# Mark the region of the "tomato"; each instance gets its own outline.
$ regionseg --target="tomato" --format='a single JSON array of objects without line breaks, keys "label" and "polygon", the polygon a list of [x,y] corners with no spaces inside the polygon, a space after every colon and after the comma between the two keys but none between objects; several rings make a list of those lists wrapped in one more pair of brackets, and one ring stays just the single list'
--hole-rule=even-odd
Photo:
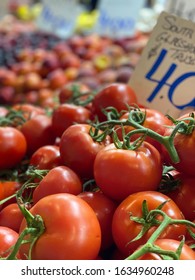
[{"label": "tomato", "polygon": [[131,194],[139,191],[152,190],[156,190],[160,182],[162,174],[162,165],[161,158],[160,154],[156,148],[147,142],[143,142],[141,146],[135,150],[119,149],[115,147],[114,142],[99,151],[95,159],[94,166],[94,177],[97,184],[102,191],[104,193],[111,198],[118,201],[121,201]]},{"label": "tomato", "polygon": [[[2,258],[6,258],[9,254],[12,247],[13,246],[14,246],[17,241],[19,234],[10,228],[2,226],[0,226],[0,257]],[[21,255],[17,254],[17,257],[20,258],[20,256]]]},{"label": "tomato", "polygon": [[40,182],[39,184],[33,192],[33,203],[35,204],[39,200],[45,196],[52,194],[59,193],[70,193],[76,195],[78,195],[82,190],[82,184],[80,179],[75,172],[68,167],[66,166],[59,166],[51,169],[47,174]]},{"label": "tomato", "polygon": [[27,120],[39,114],[45,114],[45,110],[39,106],[34,105],[27,103],[22,103],[24,104],[16,103],[18,104],[14,104],[11,108],[13,110],[17,111],[22,112],[22,116]]},{"label": "tomato", "polygon": [[[140,108],[140,109],[140,113],[145,114],[145,120],[143,114],[143,122],[141,123],[143,127],[150,129],[161,135],[164,135],[167,126],[171,126],[173,124],[172,123],[165,115],[158,111],[153,109],[148,109]],[[159,142],[148,136],[146,136],[145,141],[146,141],[153,145],[161,152],[161,145]],[[135,129],[131,126],[124,126],[124,130],[126,134]],[[130,112],[125,112],[120,118],[120,120],[127,120],[129,116]],[[118,136],[121,141],[122,139],[122,130],[119,126],[116,131]],[[132,141],[136,140],[139,137],[144,134],[133,134],[131,138]],[[135,116],[138,114],[139,117],[139,115],[137,112]],[[138,112],[139,112],[139,111],[135,110]]]},{"label": "tomato", "polygon": [[[172,239],[159,239],[155,241],[154,244],[164,250],[172,251],[176,252],[180,244],[180,241]],[[182,248],[182,249],[179,260],[195,260],[195,252],[186,244],[184,244]],[[160,256],[160,255],[153,253],[147,253],[145,254],[138,259],[141,260],[162,260],[162,258]]]},{"label": "tomato", "polygon": [[25,155],[26,155],[27,147],[27,143],[24,135],[17,129],[13,127],[7,127],[0,127],[0,169],[8,169],[14,167],[21,162]]},{"label": "tomato", "polygon": [[[116,245],[122,253],[128,256],[137,249],[140,245],[144,245],[147,241],[153,232],[156,230],[157,226],[153,226],[138,240],[133,242],[129,242],[132,240],[139,234],[143,226],[143,225],[135,221],[131,220],[130,216],[142,218],[143,217],[142,208],[142,204],[144,200],[146,200],[149,211],[155,209],[164,202],[167,201],[163,206],[161,210],[173,219],[185,219],[181,211],[177,205],[167,196],[156,191],[146,191],[144,192],[138,192],[130,195],[120,203],[115,212],[113,217],[112,228],[113,237]],[[180,240],[181,236],[185,236],[186,232],[186,226],[179,224],[175,224],[173,225],[169,225],[161,234],[158,238],[169,238],[173,239]],[[162,216],[159,216],[155,219],[162,220]]]},{"label": "tomato", "polygon": [[66,129],[61,138],[59,146],[60,148],[60,152],[62,163],[67,166],[74,170],[80,177],[85,179],[89,179],[93,178],[93,166],[95,158],[98,152],[105,146],[109,144],[111,140],[109,136],[105,137],[107,138],[101,142],[96,141],[91,137],[89,133],[90,129],[95,130],[90,125],[86,124],[75,124]]},{"label": "tomato", "polygon": [[[192,133],[186,135],[182,133],[178,132],[176,134],[174,137],[174,145],[179,157],[179,162],[177,163],[172,162],[165,147],[163,145],[162,149],[166,163],[167,163],[175,167],[178,171],[187,175],[187,176],[191,176],[195,177],[195,168],[194,170],[195,162],[195,128],[193,128]],[[172,132],[174,128],[174,126],[171,128],[167,128],[164,135],[169,136]],[[178,119],[178,120],[182,120],[186,115],[184,115],[184,116]]]},{"label": "tomato", "polygon": [[195,219],[195,177],[184,176],[180,175],[178,185],[176,189],[167,193],[168,196],[176,203],[183,213],[186,219],[191,221]]},{"label": "tomato", "polygon": [[39,148],[46,145],[50,145],[54,144],[55,139],[55,135],[53,134],[51,117],[44,115],[39,114],[28,120],[22,125],[20,129],[21,131],[24,135],[26,139],[27,145],[27,154],[30,156]]},{"label": "tomato", "polygon": [[101,245],[101,251],[106,249],[110,247],[114,243],[113,240],[111,227],[113,214],[117,206],[117,204],[109,198],[104,195],[103,193],[99,192],[92,192],[88,191],[90,192],[83,192],[78,195],[81,198],[87,202],[92,208],[95,212],[99,221],[101,229],[102,242]]},{"label": "tomato", "polygon": [[52,123],[53,131],[56,136],[57,137],[61,137],[64,131],[70,126],[75,123],[86,123],[90,120],[91,114],[90,110],[84,107],[71,104],[60,104],[53,112],[52,119]]},{"label": "tomato", "polygon": [[37,149],[32,155],[30,159],[30,165],[34,166],[38,169],[51,169],[57,166],[61,165],[61,160],[60,155],[59,146],[55,145],[46,145]]},{"label": "tomato", "polygon": [[14,194],[19,189],[21,184],[19,182],[15,181],[0,181],[0,190],[1,194],[0,196],[0,200],[2,200]]},{"label": "tomato", "polygon": [[[32,260],[80,260],[95,259],[99,253],[101,242],[101,231],[99,222],[93,209],[82,199],[74,195],[65,193],[61,193],[47,196],[38,201],[29,211],[34,215],[40,215],[44,222],[45,230],[35,243],[32,249]],[[29,248],[29,244],[25,244],[20,247],[20,253],[28,255]],[[26,226],[26,222],[24,219],[20,228],[20,233]]]},{"label": "tomato", "polygon": [[107,107],[111,106],[115,108],[120,112],[122,110],[127,110],[127,104],[130,105],[137,103],[137,99],[136,95],[134,91],[128,84],[122,83],[111,83],[96,93],[92,102],[92,107],[94,111],[94,112],[98,117],[100,121],[103,121],[107,119],[105,115],[102,111],[102,109],[104,109]]},{"label": "tomato", "polygon": [[17,232],[19,232],[20,225],[24,217],[17,203],[10,203],[10,204],[3,208],[0,212],[0,226],[8,227]]},{"label": "tomato", "polygon": [[89,92],[90,90],[90,88],[86,85],[84,83],[72,81],[65,85],[60,89],[59,90],[59,100],[61,104],[64,103],[68,102],[75,94],[75,92],[80,95],[81,94],[85,94]]}]

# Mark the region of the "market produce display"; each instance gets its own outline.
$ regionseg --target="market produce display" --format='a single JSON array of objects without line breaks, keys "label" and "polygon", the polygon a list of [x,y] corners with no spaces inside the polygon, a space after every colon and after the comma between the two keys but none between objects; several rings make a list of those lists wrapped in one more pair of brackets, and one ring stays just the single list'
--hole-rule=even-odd
[{"label": "market produce display", "polygon": [[112,260],[116,259],[139,260],[147,259],[168,260],[195,260],[194,242],[195,222],[194,172],[195,156],[195,115],[194,111],[174,119],[170,115],[166,116],[154,109],[146,108],[138,102],[136,92],[127,84],[139,59],[148,37],[144,34],[137,33],[134,37],[114,40],[93,34],[87,35],[76,34],[65,41],[51,34],[35,30],[18,32],[11,32],[5,29],[0,31],[0,258],[6,260]]}]

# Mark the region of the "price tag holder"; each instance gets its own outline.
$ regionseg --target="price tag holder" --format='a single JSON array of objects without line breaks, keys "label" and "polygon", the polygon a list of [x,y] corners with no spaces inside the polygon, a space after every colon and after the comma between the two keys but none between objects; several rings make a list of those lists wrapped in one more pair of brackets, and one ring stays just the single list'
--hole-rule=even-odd
[{"label": "price tag holder", "polygon": [[139,103],[149,108],[152,108],[160,111],[165,114],[169,114],[173,117],[177,117],[181,114],[182,110],[191,109],[195,110],[195,23],[181,18],[163,11],[159,17],[156,25],[153,30],[148,42],[134,71],[130,79],[129,83],[135,91],[137,95]]},{"label": "price tag holder", "polygon": [[67,38],[72,36],[75,30],[75,29],[77,18],[81,12],[82,10],[80,5],[79,7],[77,0],[54,0],[56,1],[48,0],[42,0],[42,2],[43,6],[42,11],[36,22],[36,24],[39,29],[54,33],[56,35],[62,38]]},{"label": "price tag holder", "polygon": [[172,13],[180,17],[190,20],[195,21],[195,1],[191,0],[177,0],[173,1],[171,0],[167,0],[166,3],[165,7],[165,11],[169,13]]},{"label": "price tag holder", "polygon": [[129,0],[100,0],[98,7],[99,14],[94,30],[96,33],[102,36],[106,36],[112,38],[132,37],[136,31],[136,25],[138,20],[140,9],[145,5],[145,0],[135,0],[137,1]]}]

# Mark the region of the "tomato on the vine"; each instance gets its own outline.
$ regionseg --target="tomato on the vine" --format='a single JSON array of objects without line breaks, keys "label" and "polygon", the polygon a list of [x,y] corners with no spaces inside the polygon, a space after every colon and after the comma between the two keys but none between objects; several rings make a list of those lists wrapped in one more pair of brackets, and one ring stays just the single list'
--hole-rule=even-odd
[{"label": "tomato on the vine", "polygon": [[58,166],[51,169],[40,182],[33,192],[33,202],[34,204],[42,198],[49,195],[57,193],[68,193],[72,194],[77,195],[82,191],[82,184],[80,179],[76,173],[73,170],[66,166]]},{"label": "tomato on the vine", "polygon": [[[195,177],[195,167],[194,169],[195,163],[195,126],[193,123],[191,133],[187,134],[178,131],[174,137],[174,145],[179,157],[179,162],[176,163],[172,162],[169,156],[167,151],[163,145],[162,149],[166,163],[167,163],[175,167],[178,171],[187,175],[187,176],[191,176]],[[174,128],[174,126],[171,127],[166,129],[164,136],[169,136],[172,132]],[[187,114],[186,114],[179,118],[178,119],[179,121],[184,120],[187,116]],[[187,122],[188,124],[188,121],[184,121]],[[189,113],[188,116],[189,118]],[[195,123],[195,118],[194,121]]]},{"label": "tomato on the vine", "polygon": [[0,127],[0,169],[8,169],[14,167],[21,162],[24,157],[25,157],[27,150],[27,142],[25,138],[24,134],[17,129],[13,127],[9,127],[7,126],[5,127]]},{"label": "tomato on the vine", "polygon": [[11,203],[4,207],[0,212],[0,226],[8,227],[17,232],[19,232],[20,225],[24,217],[17,203],[15,202],[16,203]]},{"label": "tomato on the vine", "polygon": [[[13,246],[14,246],[18,239],[19,235],[17,232],[8,227],[0,226],[0,258],[5,258],[10,254],[12,247]],[[17,257],[20,258],[20,254],[18,252]]]},{"label": "tomato on the vine", "polygon": [[[139,108],[139,110],[135,108],[135,113],[134,117],[135,119],[137,115],[141,121],[141,125],[146,128],[150,129],[157,133],[161,135],[164,135],[167,126],[171,126],[172,124],[171,120],[169,119],[163,114],[159,111],[149,108]],[[161,152],[161,144],[156,140],[148,136],[146,136],[145,141],[146,141],[153,145]],[[123,126],[123,127],[125,134],[129,133],[131,131],[135,129],[131,126],[125,126],[127,125]],[[120,140],[122,140],[122,128],[118,127],[117,126],[116,132]],[[123,114],[120,118],[120,120],[127,120],[131,111]],[[143,134],[141,134],[137,133],[131,136],[131,141],[135,140]]]},{"label": "tomato on the vine", "polygon": [[94,112],[98,117],[100,121],[102,121],[106,120],[106,117],[102,110],[110,106],[116,108],[119,112],[123,110],[127,110],[127,105],[130,105],[137,104],[137,99],[136,95],[134,91],[128,84],[122,83],[113,83],[105,87],[96,93],[92,102],[92,109]]},{"label": "tomato on the vine", "polygon": [[55,145],[44,145],[37,149],[32,155],[30,159],[30,164],[38,169],[51,169],[57,166],[61,165],[61,160],[60,155],[59,146]]},{"label": "tomato on the vine", "polygon": [[54,144],[55,138],[56,138],[52,130],[52,124],[51,117],[48,116],[43,114],[38,114],[25,122],[20,128],[21,131],[24,135],[26,139],[27,145],[27,154],[30,156],[39,148],[45,145],[50,145]]},{"label": "tomato on the vine", "polygon": [[180,175],[178,179],[177,187],[173,190],[171,192],[171,190],[166,193],[178,206],[184,215],[185,217],[185,219],[192,221],[195,219],[195,177],[191,177],[182,175]]},{"label": "tomato on the vine", "polygon": [[78,196],[87,202],[92,208],[95,212],[99,221],[101,229],[102,242],[101,243],[101,251],[109,248],[114,243],[112,235],[112,230],[111,228],[113,215],[115,210],[118,204],[100,192],[96,192],[88,191],[86,192],[81,192]]},{"label": "tomato on the vine", "polygon": [[[131,217],[143,218],[142,207],[144,201],[146,201],[148,210],[150,211],[155,209],[165,202],[161,210],[165,213],[170,217],[174,219],[185,219],[181,211],[174,201],[167,196],[163,194],[156,191],[146,191],[144,192],[138,192],[128,196],[127,198],[123,200],[116,210],[113,217],[112,228],[113,237],[116,245],[120,251],[124,253],[126,257],[135,251],[140,245],[144,245],[152,234],[157,228],[159,224],[154,221],[155,223],[152,227],[148,229],[142,237],[138,240],[132,241],[140,233],[143,228],[144,224],[134,221]],[[181,224],[174,224],[172,225],[168,225],[164,231],[160,234],[159,238],[168,238],[173,239],[180,240],[181,236],[186,236],[186,226]],[[163,217],[160,215],[155,216],[155,220],[162,221]],[[145,225],[150,222],[146,220]]]},{"label": "tomato on the vine", "polygon": [[57,137],[61,137],[64,131],[70,126],[76,123],[86,123],[90,120],[91,116],[91,114],[90,110],[84,107],[72,104],[68,104],[64,103],[65,104],[61,104],[53,111],[52,118],[52,124],[53,132],[56,136]]},{"label": "tomato on the vine", "polygon": [[161,158],[160,154],[156,148],[147,142],[143,142],[139,147],[134,150],[116,148],[114,142],[99,151],[95,159],[94,166],[94,177],[97,184],[102,191],[104,193],[111,198],[118,201],[121,201],[131,194],[140,191],[152,190],[156,190],[160,182],[162,174],[162,165]]},{"label": "tomato on the vine", "polygon": [[[171,251],[176,252],[180,244],[180,241],[172,239],[165,238],[163,239],[158,239],[153,243],[157,246],[162,249],[167,251]],[[186,244],[184,244],[182,248],[179,260],[195,260],[195,252]],[[145,254],[138,259],[140,260],[162,260],[162,257],[159,255],[155,253],[147,253]]]},{"label": "tomato on the vine", "polygon": [[72,169],[83,179],[89,179],[93,178],[93,167],[95,158],[98,152],[107,145],[110,144],[111,140],[109,136],[100,142],[94,141],[90,134],[90,130],[94,131],[94,128],[87,124],[75,124],[66,129],[61,137],[60,144],[59,144],[62,163],[63,164],[70,167]]},{"label": "tomato on the vine", "polygon": [[[98,256],[101,244],[101,231],[98,219],[93,209],[82,199],[74,195],[65,193],[61,193],[59,194],[49,195],[40,200],[29,210],[32,215],[40,215],[43,220],[45,228],[43,233],[37,239],[32,249],[31,260],[94,260]],[[22,244],[19,251],[23,257],[28,256],[30,244],[26,243],[27,244]],[[20,228],[20,234],[26,227],[26,222],[24,219]]]},{"label": "tomato on the vine", "polygon": [[[0,181],[0,202],[5,199],[10,197],[15,194],[19,189],[21,185],[20,183],[16,181],[11,181],[11,180],[9,181]],[[0,204],[0,210],[3,206],[4,207],[13,202],[15,202],[15,197],[12,198],[2,204]]]}]

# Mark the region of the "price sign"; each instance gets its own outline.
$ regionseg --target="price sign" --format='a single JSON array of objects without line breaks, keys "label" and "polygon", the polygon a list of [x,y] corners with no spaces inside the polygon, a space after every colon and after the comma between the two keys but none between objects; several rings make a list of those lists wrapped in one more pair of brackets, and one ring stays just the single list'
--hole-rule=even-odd
[{"label": "price sign", "polygon": [[169,0],[166,2],[165,9],[166,11],[170,13],[172,13],[180,17],[194,21],[195,21],[195,1],[193,0],[179,0],[171,1],[173,0]]},{"label": "price sign", "polygon": [[42,0],[43,4],[43,6],[41,14],[38,18],[36,23],[38,28],[46,31],[51,32],[59,36],[59,37],[66,38],[71,36],[74,32],[75,27],[77,18],[81,11],[81,7],[78,5],[77,0],[54,0],[56,1],[48,0]]},{"label": "price sign", "polygon": [[195,109],[195,24],[192,22],[173,15],[166,12],[162,12],[159,17],[156,25],[138,63],[129,83],[135,91],[138,97],[139,102],[147,107],[156,109],[165,114],[167,113],[176,118],[184,109]]},{"label": "price sign", "polygon": [[96,25],[94,29],[95,32],[100,35],[107,36],[112,38],[129,37],[134,35],[136,30],[136,25],[138,20],[140,9],[144,6],[145,0],[135,0],[137,1],[129,0],[101,0],[98,7],[99,14]]}]

